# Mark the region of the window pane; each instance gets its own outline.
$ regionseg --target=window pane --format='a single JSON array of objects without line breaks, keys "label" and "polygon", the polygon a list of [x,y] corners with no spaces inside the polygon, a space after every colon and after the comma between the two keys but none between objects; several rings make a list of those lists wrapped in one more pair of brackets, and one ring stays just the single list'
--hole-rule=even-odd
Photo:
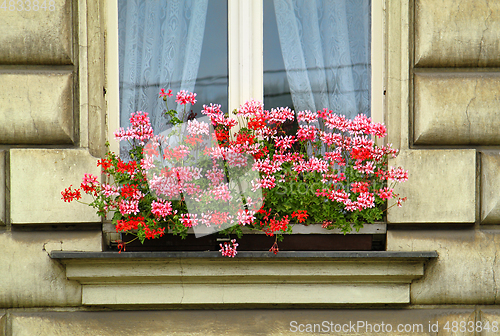
[{"label": "window pane", "polygon": [[370,115],[371,62],[370,57],[371,15],[371,0],[264,0],[264,99],[268,107],[288,105],[296,110],[310,110],[314,111],[327,108],[351,118],[360,113]]},{"label": "window pane", "polygon": [[[127,127],[130,113],[140,110],[148,112],[156,134],[166,129],[166,119],[161,116],[166,104],[158,96],[161,88],[171,89],[174,94],[182,89],[197,93],[197,102],[191,110],[199,115],[203,104],[212,102],[221,104],[227,112],[228,89],[227,40],[227,0],[119,0],[119,57],[120,79],[120,123],[122,127]],[[168,99],[168,109],[177,109],[174,96]]]}]

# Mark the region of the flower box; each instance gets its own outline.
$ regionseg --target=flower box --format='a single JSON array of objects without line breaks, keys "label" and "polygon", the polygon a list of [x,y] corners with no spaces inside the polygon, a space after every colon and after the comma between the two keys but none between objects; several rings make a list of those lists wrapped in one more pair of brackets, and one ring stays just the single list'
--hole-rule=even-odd
[{"label": "flower box", "polygon": [[[386,227],[384,223],[366,224],[359,232],[355,232],[345,235],[339,230],[324,230],[320,224],[305,225],[299,224],[294,225],[293,234],[285,236],[284,240],[279,243],[279,251],[384,251]],[[236,237],[222,238],[212,235],[196,238],[194,234],[189,234],[185,239],[172,235],[166,235],[154,240],[146,240],[143,244],[136,240],[126,245],[126,251],[132,252],[147,251],[219,251],[220,244]],[[273,244],[276,238],[265,235],[261,232],[247,230],[244,236],[238,239],[238,251],[267,251]],[[135,236],[123,234],[121,241],[131,241]],[[112,249],[117,249],[115,243]]]},{"label": "flower box", "polygon": [[[241,250],[255,251],[268,249],[276,254],[280,250],[366,250],[381,249],[380,239],[367,232],[356,235],[346,235],[383,218],[389,200],[394,198],[399,207],[404,200],[393,189],[394,185],[407,179],[409,174],[400,167],[387,167],[387,159],[398,152],[389,145],[379,147],[374,139],[386,136],[386,127],[361,114],[351,120],[325,109],[316,112],[300,111],[296,113],[287,107],[265,110],[262,103],[251,99],[234,112],[235,119],[220,111],[220,105],[203,106],[201,119],[186,118],[187,106],[196,103],[196,94],[180,91],[175,102],[184,106],[183,115],[167,108],[166,114],[168,129],[155,136],[147,113],[139,111],[130,116],[130,128],[121,128],[114,134],[117,140],[129,141],[128,161],[110,152],[98,163],[102,168],[104,183],[99,183],[98,177],[86,174],[78,190],[67,189],[62,193],[64,201],[79,200],[82,191],[93,196],[95,200],[90,204],[102,216],[113,215],[111,220],[117,232],[124,234],[117,244],[120,251],[129,243],[129,250],[216,250],[220,247],[221,255],[235,257],[238,245]],[[291,235],[294,222],[303,223],[302,234]],[[217,234],[210,237],[195,239],[188,235],[192,231],[198,236]],[[160,95],[166,103],[171,93],[163,90]],[[249,227],[266,235],[250,234]],[[147,244],[143,246],[133,243],[134,239]],[[218,234],[227,240],[222,242],[216,238]],[[320,234],[320,231],[345,234]],[[158,242],[147,242],[158,238]]]}]

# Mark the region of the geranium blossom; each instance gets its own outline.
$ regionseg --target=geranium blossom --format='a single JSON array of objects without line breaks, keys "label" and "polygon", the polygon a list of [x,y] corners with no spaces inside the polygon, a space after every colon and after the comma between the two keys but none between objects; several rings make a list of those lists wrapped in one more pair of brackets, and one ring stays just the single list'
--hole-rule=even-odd
[{"label": "geranium blossom", "polygon": [[126,140],[137,140],[142,147],[146,142],[154,137],[154,132],[149,119],[147,112],[138,111],[132,114],[129,120],[132,125],[125,130],[122,126],[115,134],[115,139],[119,141]]},{"label": "geranium blossom", "polygon": [[198,120],[194,119],[195,120],[190,120],[189,119],[187,128],[188,132],[192,135],[199,135],[203,134],[205,135],[209,135],[209,126],[207,123],[203,122],[199,122]]},{"label": "geranium blossom", "polygon": [[193,106],[196,102],[196,100],[195,98],[197,94],[188,92],[185,90],[181,90],[181,91],[177,93],[175,101],[181,105],[192,104]]},{"label": "geranium blossom", "polygon": [[240,106],[237,111],[239,116],[240,115],[244,117],[249,117],[261,114],[263,113],[263,104],[262,102],[257,100],[251,99]]}]

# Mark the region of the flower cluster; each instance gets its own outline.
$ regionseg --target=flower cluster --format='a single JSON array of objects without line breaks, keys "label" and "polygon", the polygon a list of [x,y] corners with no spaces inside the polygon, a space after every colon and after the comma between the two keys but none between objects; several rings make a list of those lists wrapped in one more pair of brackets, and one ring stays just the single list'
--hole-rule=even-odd
[{"label": "flower cluster", "polygon": [[[390,145],[377,147],[375,139],[387,135],[384,124],[374,123],[364,114],[350,120],[329,110],[295,112],[288,107],[265,110],[262,102],[250,100],[234,111],[236,120],[221,111],[220,105],[203,105],[201,118],[190,120],[179,119],[175,110],[169,110],[171,128],[158,136],[154,134],[147,113],[139,111],[131,115],[128,129],[120,128],[115,134],[116,140],[130,142],[130,161],[125,162],[113,153],[109,153],[97,163],[102,169],[104,182],[100,184],[98,177],[86,174],[79,188],[74,190],[71,186],[61,193],[65,202],[81,199],[81,192],[94,196],[91,204],[103,218],[111,211],[117,232],[133,233],[141,240],[158,238],[169,232],[186,237],[188,230],[210,230],[241,235],[243,227],[259,230],[277,239],[270,252],[278,253],[277,242],[284,233],[292,233],[293,223],[322,223],[325,229],[339,228],[345,233],[381,219],[389,201],[393,199],[399,207],[405,199],[394,191],[395,184],[408,180],[408,172],[400,167],[388,167],[387,159],[398,154]],[[196,94],[181,90],[176,96],[176,102],[183,106],[196,103]],[[221,255],[235,257],[238,244],[234,240],[221,246]],[[166,101],[173,93],[162,89],[159,96]]]},{"label": "flower cluster", "polygon": [[236,239],[232,239],[230,243],[225,242],[223,246],[223,244],[220,244],[221,249],[218,251],[221,252],[222,256],[232,257],[234,258],[238,252],[237,253],[237,248],[239,245],[240,244],[236,243]]}]

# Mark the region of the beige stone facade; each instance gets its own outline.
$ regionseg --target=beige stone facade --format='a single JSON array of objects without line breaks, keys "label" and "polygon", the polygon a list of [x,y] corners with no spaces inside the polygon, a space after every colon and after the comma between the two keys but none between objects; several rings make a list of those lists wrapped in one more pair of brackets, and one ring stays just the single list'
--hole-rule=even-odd
[{"label": "beige stone facade", "polygon": [[[384,118],[388,127],[388,141],[402,152],[392,163],[408,168],[411,179],[398,190],[409,199],[403,208],[390,208],[387,218],[386,252],[394,252],[391,258],[362,256],[278,261],[264,258],[233,260],[186,258],[109,261],[51,258],[53,251],[101,252],[107,248],[99,219],[89,207],[63,203],[59,192],[67,186],[79,184],[83,173],[97,173],[96,160],[104,154],[112,103],[108,93],[113,79],[105,76],[113,65],[105,58],[111,17],[107,0],[53,0],[53,10],[20,11],[0,8],[0,207],[0,336],[35,335],[284,335],[306,334],[357,335],[496,335],[500,333],[500,251],[500,146],[500,2],[489,0],[384,0],[385,87]],[[406,254],[401,260],[396,252],[437,252],[438,258]],[[230,280],[217,280],[219,273]],[[349,323],[360,324],[353,330]]]}]

